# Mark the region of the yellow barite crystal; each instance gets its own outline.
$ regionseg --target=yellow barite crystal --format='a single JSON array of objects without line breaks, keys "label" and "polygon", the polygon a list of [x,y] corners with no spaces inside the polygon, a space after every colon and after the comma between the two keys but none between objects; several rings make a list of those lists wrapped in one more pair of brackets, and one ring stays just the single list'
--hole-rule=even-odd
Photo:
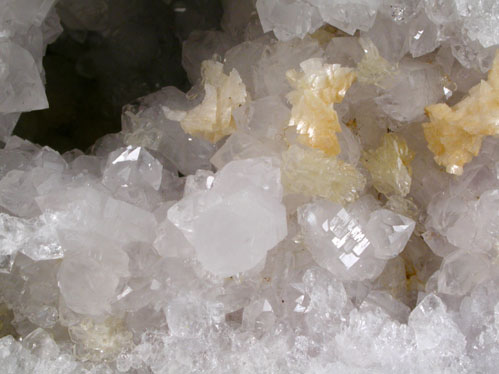
[{"label": "yellow barite crystal", "polygon": [[470,89],[468,96],[452,107],[444,103],[432,105],[424,108],[431,122],[423,124],[424,133],[428,144],[428,148],[433,152],[435,161],[446,168],[447,173],[461,175],[463,171],[463,166],[479,153],[483,138],[488,135],[499,135],[499,52],[497,52],[493,63],[493,67],[489,72],[487,81],[482,81],[477,85]]},{"label": "yellow barite crystal", "polygon": [[406,196],[410,190],[412,178],[411,179],[412,172],[410,164],[414,157],[414,152],[410,150],[403,138],[391,133],[387,133],[384,137],[381,145],[377,149],[364,152],[362,162],[371,175],[374,187],[380,192],[387,196],[394,195]]},{"label": "yellow barite crystal", "polygon": [[345,162],[335,157],[328,156],[322,151],[308,148],[306,149],[298,145],[292,145],[282,156],[283,161],[281,166],[282,180],[286,192],[291,193],[299,193],[309,196],[315,196],[327,199],[342,204],[348,203],[355,200],[359,197],[359,193],[364,189],[366,181],[364,176],[352,165]]},{"label": "yellow barite crystal", "polygon": [[238,72],[234,69],[227,76],[223,71],[223,64],[212,60],[207,60],[202,62],[201,73],[205,92],[205,96],[201,104],[188,111],[181,121],[181,125],[184,131],[192,135],[201,137],[213,143],[234,132],[236,127],[232,114],[233,110],[245,103],[247,95],[246,88]]},{"label": "yellow barite crystal", "polygon": [[296,127],[299,142],[303,144],[323,151],[326,155],[333,156],[340,152],[340,146],[336,135],[341,129],[336,112],[333,105],[342,101],[347,91],[357,76],[352,68],[344,68],[337,64],[325,64],[321,58],[313,58],[300,63],[302,72],[291,70],[287,72],[287,77],[294,90],[288,94],[287,98],[293,106],[289,126]]}]

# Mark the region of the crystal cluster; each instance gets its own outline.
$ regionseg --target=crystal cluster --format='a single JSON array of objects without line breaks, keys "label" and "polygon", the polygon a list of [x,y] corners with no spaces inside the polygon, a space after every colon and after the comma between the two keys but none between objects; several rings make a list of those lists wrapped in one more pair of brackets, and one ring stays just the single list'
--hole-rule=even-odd
[{"label": "crystal cluster", "polygon": [[365,151],[364,160],[364,164],[370,173],[375,189],[387,196],[395,195],[406,196],[410,191],[412,170],[410,164],[415,156],[413,152],[408,147],[404,139],[393,134],[386,134],[383,138],[382,144],[378,149]]},{"label": "crystal cluster", "polygon": [[460,175],[463,173],[463,166],[479,153],[483,139],[487,135],[499,135],[499,53],[496,53],[493,66],[488,75],[488,81],[482,81],[471,89],[468,96],[451,108],[445,103],[430,105],[426,110],[431,122],[423,125],[426,138],[438,164],[445,166],[447,172]]},{"label": "crystal cluster", "polygon": [[[44,47],[59,31],[53,1],[18,1],[0,3],[3,25],[0,78],[7,88],[2,95],[0,172],[0,366],[6,374],[323,373],[496,373],[499,366],[499,213],[498,62],[494,58],[499,32],[498,9],[494,2],[413,0],[256,0],[225,1],[220,31],[190,8],[190,2],[165,2],[187,23],[177,31],[184,41],[181,61],[193,86],[187,93],[171,85],[123,106],[121,132],[101,137],[87,153],[77,150],[62,153],[9,135],[19,112],[46,106],[40,62]],[[70,30],[101,34],[109,41],[126,29],[131,36],[118,38],[136,58],[153,55],[150,43],[139,44],[129,23],[137,2],[117,0],[61,1],[57,10]]]},{"label": "crystal cluster", "polygon": [[21,113],[29,111],[48,108],[48,103],[44,87],[44,73],[42,63],[42,59],[45,53],[46,46],[57,38],[62,31],[58,16],[53,7],[57,0],[40,0],[30,1],[4,0],[1,5],[0,26],[1,30],[0,43],[0,82],[2,89],[0,96],[0,141],[12,132]]},{"label": "crystal cluster", "polygon": [[328,155],[336,155],[341,151],[336,135],[341,129],[336,112],[332,104],[341,102],[356,77],[354,71],[348,68],[343,68],[339,65],[325,65],[321,59],[310,59],[299,64],[304,73],[299,73],[294,70],[288,71],[287,76],[291,84],[296,89],[287,95],[289,102],[293,105],[289,125],[296,128],[300,142],[314,148],[320,149]]}]

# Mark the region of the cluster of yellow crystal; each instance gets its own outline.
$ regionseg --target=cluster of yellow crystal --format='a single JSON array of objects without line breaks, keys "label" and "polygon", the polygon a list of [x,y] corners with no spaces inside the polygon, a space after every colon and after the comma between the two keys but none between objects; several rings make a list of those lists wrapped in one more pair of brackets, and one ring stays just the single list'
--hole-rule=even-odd
[{"label": "cluster of yellow crystal", "polygon": [[414,157],[414,152],[411,151],[403,138],[392,133],[388,133],[384,137],[381,145],[377,149],[364,152],[362,162],[371,175],[374,187],[380,192],[387,196],[394,195],[406,196],[410,190],[412,178],[411,179],[412,172],[410,164]]},{"label": "cluster of yellow crystal", "polygon": [[360,38],[359,41],[365,53],[362,59],[357,66],[357,74],[359,82],[366,84],[373,84],[380,85],[380,82],[386,77],[395,74],[398,68],[396,64],[392,64],[390,63],[380,55],[378,50],[374,43],[370,39]]},{"label": "cluster of yellow crystal", "polygon": [[431,122],[423,124],[425,137],[437,163],[445,167],[448,173],[461,175],[463,171],[463,166],[479,153],[483,138],[488,135],[499,135],[499,51],[494,60],[493,66],[488,75],[488,80],[482,82],[470,89],[468,96],[452,107],[442,103],[429,106],[425,108]]},{"label": "cluster of yellow crystal", "polygon": [[236,127],[232,114],[233,110],[245,103],[247,96],[246,88],[238,72],[234,68],[228,75],[223,72],[223,64],[219,62],[211,60],[207,60],[202,63],[201,72],[204,87],[205,95],[202,103],[186,113],[185,117],[181,120],[181,125],[184,131],[192,135],[201,137],[213,143],[234,132]]},{"label": "cluster of yellow crystal", "polygon": [[302,72],[291,70],[287,72],[287,77],[294,90],[287,95],[288,99],[293,106],[289,126],[295,126],[298,134],[298,141],[303,144],[320,150],[330,156],[337,155],[340,151],[340,146],[336,134],[341,131],[338,117],[333,105],[342,101],[347,91],[357,77],[353,69],[342,67],[337,64],[325,64],[321,58],[313,58],[300,63]]},{"label": "cluster of yellow crystal", "polygon": [[348,203],[357,199],[360,192],[364,189],[366,181],[364,176],[353,166],[335,157],[327,156],[323,151],[308,148],[304,148],[298,145],[293,145],[281,155],[283,160],[281,167],[282,182],[287,193],[299,193],[309,196],[318,196],[342,204]]}]

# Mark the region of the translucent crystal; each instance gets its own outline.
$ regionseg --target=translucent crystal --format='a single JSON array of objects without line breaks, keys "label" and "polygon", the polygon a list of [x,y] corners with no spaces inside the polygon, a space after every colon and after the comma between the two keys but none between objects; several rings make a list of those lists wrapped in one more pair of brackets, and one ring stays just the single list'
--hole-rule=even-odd
[{"label": "translucent crystal", "polygon": [[268,141],[262,141],[256,138],[251,135],[241,131],[238,131],[231,135],[213,156],[210,160],[213,165],[218,169],[223,168],[228,163],[232,161],[260,157],[271,157],[278,158],[280,148],[273,143]]},{"label": "translucent crystal", "polygon": [[125,149],[118,149],[110,154],[105,168],[103,174],[103,184],[107,187],[114,191],[120,187],[134,187],[142,185],[149,186],[154,190],[158,190],[161,184],[162,174],[162,164],[157,160],[148,152],[140,147],[134,147],[130,146]]},{"label": "translucent crystal", "polygon": [[391,64],[379,54],[379,52],[377,48],[371,40],[366,38],[360,38],[359,41],[364,51],[364,55],[357,65],[357,76],[360,83],[369,84],[379,84],[388,75],[394,75],[397,71],[397,64]]},{"label": "translucent crystal", "polygon": [[366,228],[366,232],[375,249],[375,254],[377,258],[384,259],[389,259],[394,257],[403,251],[415,227],[415,223],[412,219],[385,209],[380,209],[371,213]]},{"label": "translucent crystal", "polygon": [[464,295],[471,291],[476,285],[487,279],[489,270],[490,263],[487,257],[483,255],[470,254],[463,251],[456,251],[445,257],[440,271],[438,275],[438,291],[444,293],[454,295]]},{"label": "translucent crystal", "polygon": [[308,196],[315,196],[327,199],[340,204],[344,204],[356,200],[363,189],[365,185],[365,177],[353,166],[335,157],[328,157],[321,150],[305,149],[297,145],[293,145],[286,151],[282,155],[283,162],[281,168],[283,185],[288,193],[301,193]]},{"label": "translucent crystal", "polygon": [[366,233],[364,224],[359,221],[366,218],[357,216],[351,210],[365,208],[363,201],[358,201],[348,210],[337,204],[322,200],[318,202],[306,205],[300,208],[298,212],[298,219],[304,235],[307,246],[317,263],[328,270],[340,279],[357,280],[370,279],[374,278],[380,274],[384,265],[383,261],[375,257],[374,249]]},{"label": "translucent crystal", "polygon": [[287,96],[293,106],[289,126],[295,127],[301,143],[321,150],[327,155],[338,155],[340,149],[336,133],[341,131],[337,114],[332,104],[341,102],[347,91],[356,78],[355,72],[349,68],[343,68],[339,65],[332,65],[326,64],[320,59],[309,59],[300,64],[302,72],[293,70],[286,72],[290,84],[296,89]]},{"label": "translucent crystal", "polygon": [[16,255],[19,251],[36,261],[55,259],[63,257],[63,250],[58,240],[55,228],[56,228],[49,215],[43,216],[39,218],[25,219],[10,216],[0,212],[0,225],[2,228],[0,236],[1,248],[2,267],[4,271],[10,271]]},{"label": "translucent crystal", "polygon": [[493,2],[480,2],[476,4],[471,4],[467,1],[463,0],[455,0],[457,10],[460,16],[464,17],[464,26],[468,33],[471,39],[479,41],[484,47],[488,47],[499,44],[499,40],[496,33],[497,19],[499,16],[499,7],[497,3]]},{"label": "translucent crystal", "polygon": [[386,114],[397,121],[404,122],[409,122],[423,120],[425,107],[438,101],[444,96],[444,92],[443,85],[444,81],[440,72],[432,65],[415,61],[403,60],[399,64],[399,69],[398,73],[384,80],[383,85],[387,87],[382,94],[375,98],[375,101]]},{"label": "translucent crystal", "polygon": [[349,34],[354,34],[356,30],[361,30],[366,31],[370,29],[374,22],[378,8],[381,2],[376,0],[374,1],[359,0],[349,1],[335,0],[331,1],[323,0],[307,0],[310,4],[314,5],[318,8],[323,21]]},{"label": "translucent crystal", "polygon": [[499,54],[497,54],[492,69],[489,73],[487,81],[483,81],[471,89],[468,96],[453,107],[443,103],[429,106],[425,109],[431,121],[423,125],[424,131],[428,146],[435,156],[435,161],[446,168],[447,173],[461,175],[463,171],[463,166],[478,154],[484,137],[488,135],[499,135],[499,127],[495,118],[498,108],[496,99],[499,88]]},{"label": "translucent crystal", "polygon": [[5,87],[0,97],[0,112],[8,113],[44,109],[48,107],[48,103],[43,84],[37,67],[32,55],[27,50],[16,44],[6,41],[2,41],[0,48],[0,60],[5,67],[0,75],[0,80]]},{"label": "translucent crystal", "polygon": [[166,87],[160,91],[139,99],[137,105],[128,105],[123,108],[122,121],[125,144],[151,149],[161,153],[181,172],[185,174],[193,173],[198,169],[207,169],[211,167],[209,160],[216,148],[207,141],[188,135],[183,131],[178,118],[171,120],[165,116],[165,109],[169,114],[173,111],[183,113],[191,107],[191,105],[183,92],[174,87]]},{"label": "translucent crystal", "polygon": [[[494,59],[498,30],[496,4],[466,0],[296,0],[184,1],[60,0],[57,7],[66,31],[46,63],[57,61],[61,48],[86,78],[94,67],[123,77],[117,85],[104,84],[111,100],[131,99],[176,67],[165,63],[174,51],[166,29],[172,26],[183,45],[183,64],[194,87],[187,93],[168,86],[124,106],[121,133],[105,135],[86,151],[72,150],[63,154],[9,135],[20,115],[16,94],[28,96],[25,111],[41,97],[43,86],[29,86],[34,81],[44,82],[42,60],[46,45],[62,31],[53,0],[4,0],[0,5],[1,44],[25,51],[17,57],[6,47],[0,55],[0,78],[4,88],[0,124],[0,369],[7,374],[224,373],[496,373],[499,366],[499,281],[497,268],[499,227],[499,138],[496,133],[496,68],[480,83]],[[453,107],[443,114],[443,151],[460,149],[462,132],[482,145],[459,176],[448,175],[434,161],[423,132],[424,107],[439,102]],[[182,129],[186,117],[197,132],[195,137]],[[185,90],[180,70],[174,81]],[[70,56],[85,50],[77,62]]]},{"label": "translucent crystal", "polygon": [[185,197],[168,211],[168,217],[184,234],[195,250],[199,261],[208,271],[221,276],[229,276],[246,271],[254,267],[265,258],[267,252],[280,242],[287,234],[285,209],[281,203],[282,193],[279,169],[273,166],[270,159],[262,158],[231,162],[218,172],[210,190]]},{"label": "translucent crystal", "polygon": [[158,254],[163,257],[187,257],[193,255],[193,248],[179,229],[167,218],[158,225],[156,232],[156,238],[153,244]]},{"label": "translucent crystal", "polygon": [[268,139],[278,142],[282,137],[290,116],[290,110],[284,103],[281,97],[277,96],[267,96],[253,101],[252,101],[234,111],[234,117],[239,131],[245,132],[261,140]]},{"label": "translucent crystal", "polygon": [[258,0],[256,6],[264,32],[273,30],[279,40],[289,40],[297,36],[302,38],[307,34],[313,32],[322,25],[322,21],[316,8],[303,1],[294,1],[286,3],[279,0]]},{"label": "translucent crystal", "polygon": [[457,354],[461,354],[465,350],[466,340],[449,314],[445,305],[439,297],[433,294],[428,294],[411,313],[409,317],[409,325],[414,329],[417,348],[423,351],[433,351],[435,355],[442,354],[447,351]]},{"label": "translucent crystal", "polygon": [[79,359],[86,360],[97,361],[113,359],[120,351],[130,345],[132,336],[130,332],[126,330],[126,327],[121,319],[114,318],[108,318],[102,322],[96,322],[90,319],[86,319],[77,324],[70,326],[68,330],[71,340],[76,344],[75,349],[75,354]]},{"label": "translucent crystal", "polygon": [[112,302],[117,300],[120,277],[128,276],[128,256],[117,245],[96,235],[84,238],[80,235],[73,235],[72,238],[63,240],[63,244],[68,250],[59,269],[58,276],[58,284],[62,295],[68,307],[75,312],[95,316],[110,312]]},{"label": "translucent crystal", "polygon": [[410,192],[412,170],[410,164],[414,157],[414,152],[410,150],[403,138],[395,134],[389,133],[384,136],[382,143],[377,149],[365,152],[363,156],[363,163],[371,175],[374,187],[380,192],[387,196],[394,195],[406,196]]}]

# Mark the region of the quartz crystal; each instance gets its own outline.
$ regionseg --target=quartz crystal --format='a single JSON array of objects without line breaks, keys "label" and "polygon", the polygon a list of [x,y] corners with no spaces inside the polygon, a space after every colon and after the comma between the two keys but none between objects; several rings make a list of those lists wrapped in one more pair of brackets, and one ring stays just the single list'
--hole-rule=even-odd
[{"label": "quartz crystal", "polygon": [[181,172],[187,174],[194,173],[198,168],[205,169],[211,168],[209,160],[216,148],[207,141],[187,134],[182,130],[179,118],[169,120],[165,114],[174,111],[182,113],[192,107],[183,92],[174,87],[169,87],[140,99],[137,104],[124,106],[122,117],[122,132],[126,144],[138,147],[145,147],[159,152]]},{"label": "quartz crystal", "polygon": [[386,76],[397,74],[397,65],[389,62],[381,56],[375,44],[370,39],[362,38],[359,41],[364,51],[364,55],[357,65],[357,78],[360,83],[369,84],[381,84],[381,82]]},{"label": "quartz crystal", "polygon": [[381,272],[385,264],[384,260],[396,257],[404,248],[408,241],[415,225],[414,221],[410,219],[387,210],[376,209],[376,203],[368,199],[361,199],[346,209],[337,204],[324,202],[305,205],[299,211],[299,221],[302,228],[306,243],[314,258],[319,264],[343,279],[359,280],[376,278]]},{"label": "quartz crystal", "polygon": [[484,136],[499,135],[499,127],[497,122],[499,82],[499,52],[495,57],[493,66],[488,75],[488,79],[470,89],[468,96],[451,108],[445,103],[431,105],[425,109],[431,121],[423,125],[429,149],[434,153],[436,162],[445,167],[447,172],[459,175],[463,174],[463,166],[479,153]]},{"label": "quartz crystal", "polygon": [[215,177],[212,188],[185,197],[169,209],[168,217],[184,234],[195,250],[199,261],[208,271],[221,276],[229,276],[252,269],[261,261],[265,259],[266,253],[281,241],[287,234],[285,207],[281,204],[282,192],[279,169],[272,164],[272,160],[267,158],[232,161],[219,171]]},{"label": "quartz crystal", "polygon": [[[0,240],[0,373],[10,374],[323,373],[385,374],[390,373],[497,373],[499,365],[499,201],[498,73],[499,9],[495,1],[455,0],[181,0],[2,0],[0,4]],[[54,48],[64,47],[68,57],[61,69],[72,69],[93,85],[93,70],[121,76],[117,84],[102,83],[108,96],[95,104],[108,110],[107,102],[128,102],[121,111],[121,132],[104,136],[86,151],[74,150],[63,153],[10,135],[21,113],[53,105],[64,119],[67,102],[47,102],[42,60],[46,47],[61,33],[60,15],[65,32]],[[173,40],[168,39],[165,26],[182,42],[182,64],[187,76],[170,63]],[[162,76],[174,71],[178,86],[162,87]],[[155,21],[158,7],[172,12],[165,25]],[[85,57],[74,61],[73,54],[88,47]],[[47,85],[52,99],[54,81],[49,73]],[[43,123],[28,121],[34,132]],[[88,129],[75,129],[84,138]],[[158,90],[146,95],[145,86]],[[53,54],[44,63],[54,63]]]}]

